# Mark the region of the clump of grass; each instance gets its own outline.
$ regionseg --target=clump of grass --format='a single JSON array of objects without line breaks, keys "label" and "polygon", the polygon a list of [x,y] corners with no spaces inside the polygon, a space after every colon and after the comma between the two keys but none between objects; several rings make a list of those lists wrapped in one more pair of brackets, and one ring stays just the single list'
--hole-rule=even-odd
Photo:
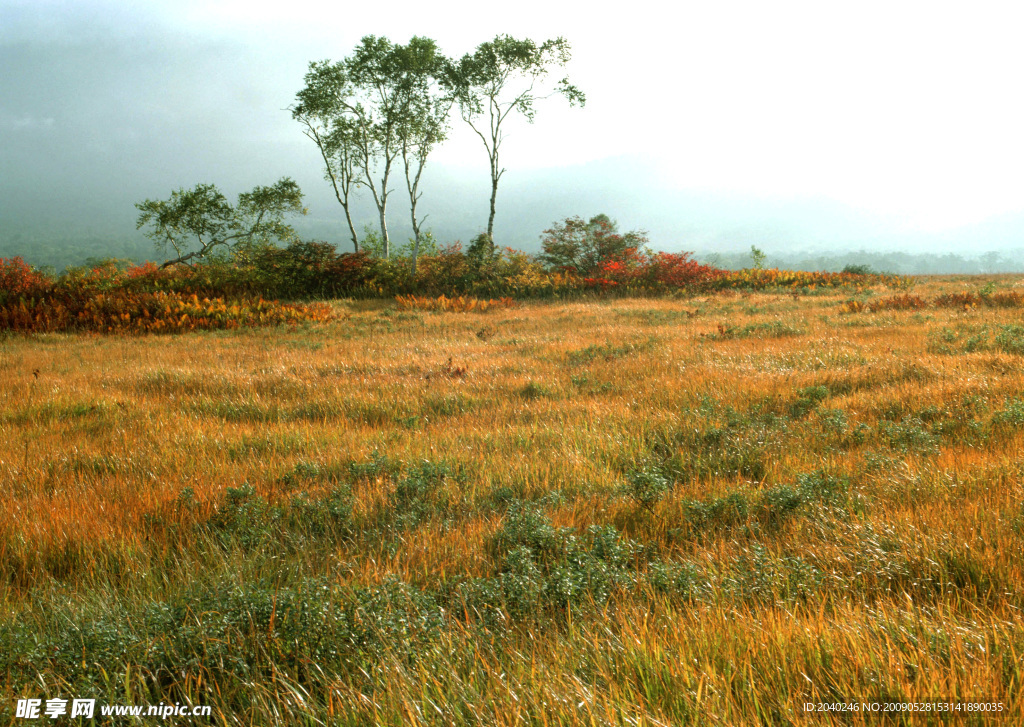
[{"label": "clump of grass", "polygon": [[566,359],[569,366],[579,366],[588,364],[600,359],[606,361],[611,361],[628,356],[641,354],[651,350],[658,342],[657,338],[651,337],[644,341],[619,344],[606,343],[599,345],[590,345],[582,349],[567,352]]},{"label": "clump of grass", "polygon": [[986,326],[969,326],[962,325],[954,327],[944,327],[929,334],[928,351],[934,353],[949,355],[956,355],[987,350],[991,349],[991,330]]},{"label": "clump of grass", "polygon": [[461,493],[446,492],[446,486],[452,484],[457,488],[466,481],[463,473],[443,462],[436,463],[425,461],[409,470],[398,481],[388,500],[385,516],[397,529],[406,529],[414,527],[433,517],[451,517],[462,502]]},{"label": "clump of grass", "polygon": [[821,385],[805,387],[796,391],[796,397],[791,404],[789,408],[789,413],[792,418],[800,418],[806,416],[830,395],[828,387]]},{"label": "clump of grass", "polygon": [[930,432],[921,419],[916,417],[909,417],[897,422],[891,421],[882,421],[877,432],[881,438],[890,448],[902,452],[913,452],[925,454],[934,454],[939,451],[940,438]]},{"label": "clump of grass", "polygon": [[529,400],[533,400],[550,397],[554,394],[551,389],[539,383],[531,381],[519,390],[519,395],[523,398]]},{"label": "clump of grass", "polygon": [[212,533],[223,546],[230,548],[254,549],[273,543],[299,548],[310,538],[343,537],[352,531],[352,495],[347,485],[337,484],[324,498],[312,499],[303,494],[295,496],[288,504],[274,505],[257,494],[252,486],[246,483],[237,488],[228,488],[223,503],[206,523],[197,526],[199,531]]},{"label": "clump of grass", "polygon": [[775,320],[766,322],[749,324],[744,326],[736,326],[724,324],[718,324],[717,331],[704,335],[708,340],[728,340],[748,338],[773,339],[800,335],[804,332],[781,321]]},{"label": "clump of grass", "polygon": [[1018,325],[1009,325],[1005,326],[1001,326],[999,331],[995,337],[995,347],[1003,352],[1018,355],[1024,355],[1024,326]]}]

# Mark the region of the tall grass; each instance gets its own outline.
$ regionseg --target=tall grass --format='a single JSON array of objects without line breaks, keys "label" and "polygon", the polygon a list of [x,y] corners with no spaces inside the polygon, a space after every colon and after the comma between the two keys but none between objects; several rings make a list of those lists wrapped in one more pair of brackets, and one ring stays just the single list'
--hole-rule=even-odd
[{"label": "tall grass", "polygon": [[[188,703],[212,705],[215,724],[863,724],[1022,723],[1024,536],[1022,373],[1014,308],[999,306],[882,306],[859,317],[837,315],[846,294],[819,292],[802,298],[768,293],[680,301],[624,299],[495,307],[482,318],[451,310],[400,312],[374,301],[339,301],[324,324],[152,337],[43,335],[0,340],[0,723],[12,722],[16,698],[92,697],[112,703]],[[1002,703],[1000,713],[806,714],[805,702]],[[924,300],[963,291],[962,280],[932,280],[914,290]],[[991,332],[977,348],[964,343],[981,329]]]}]

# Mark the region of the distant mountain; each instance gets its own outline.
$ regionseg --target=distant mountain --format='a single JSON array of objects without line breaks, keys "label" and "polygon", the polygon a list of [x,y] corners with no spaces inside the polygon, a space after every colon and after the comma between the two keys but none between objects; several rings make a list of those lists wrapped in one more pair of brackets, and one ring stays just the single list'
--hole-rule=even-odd
[{"label": "distant mountain", "polygon": [[[496,242],[528,251],[539,251],[540,234],[554,223],[574,215],[586,218],[603,212],[618,221],[621,230],[645,229],[654,249],[695,251],[703,256],[747,253],[753,244],[770,255],[793,259],[855,251],[954,254],[970,257],[993,251],[1012,256],[1011,250],[1024,248],[1024,211],[990,219],[975,225],[933,234],[903,229],[899,221],[877,217],[829,199],[792,199],[745,196],[709,190],[673,189],[673,182],[651,162],[638,157],[616,157],[573,166],[535,170],[517,169],[512,158],[498,192]],[[135,230],[135,203],[146,197],[168,197],[175,185],[163,187],[156,174],[131,166],[128,160],[123,176],[112,175],[103,183],[45,182],[43,178],[0,181],[0,254],[22,254],[30,260],[35,242],[60,240],[75,258],[75,239],[88,240],[87,249],[94,256],[104,237],[112,239],[111,251],[152,250],[142,233]],[[429,165],[420,210],[427,215],[426,224],[439,242],[468,241],[485,228],[490,185],[485,168],[468,170]],[[306,191],[309,215],[294,222],[301,236],[333,242],[343,251],[352,247],[340,208],[316,168],[298,168],[293,175]],[[401,241],[411,235],[407,202],[398,179],[389,206],[389,228],[393,238]],[[259,178],[195,179],[217,183],[229,197],[258,184],[268,184],[281,175],[280,171]],[[357,208],[357,229],[376,226],[376,215],[367,199]],[[274,170],[288,169],[275,157]]]}]

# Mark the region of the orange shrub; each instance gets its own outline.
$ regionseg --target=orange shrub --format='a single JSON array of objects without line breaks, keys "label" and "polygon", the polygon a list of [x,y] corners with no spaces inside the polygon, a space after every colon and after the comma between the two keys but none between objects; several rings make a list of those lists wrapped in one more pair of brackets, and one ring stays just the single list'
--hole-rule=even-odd
[{"label": "orange shrub", "polygon": [[912,310],[925,308],[929,305],[927,301],[919,296],[906,294],[899,296],[895,296],[883,299],[873,302],[869,305],[869,309],[874,312],[884,310]]},{"label": "orange shrub", "polygon": [[8,299],[35,294],[49,284],[47,278],[27,264],[21,257],[8,258],[0,258],[0,304],[4,304]]},{"label": "orange shrub", "polygon": [[138,293],[121,290],[92,296],[71,303],[47,297],[23,298],[12,304],[0,306],[0,328],[23,332],[50,332],[74,330],[107,333],[173,333],[197,330],[226,329],[248,326],[287,324],[329,320],[332,316],[330,308],[322,304],[305,305],[277,303],[260,299],[228,303],[220,298],[212,299],[166,292]]},{"label": "orange shrub", "polygon": [[450,298],[443,295],[435,298],[410,295],[404,296],[398,295],[395,299],[403,309],[413,309],[452,312],[485,312],[492,309],[505,309],[517,307],[518,303],[511,298],[505,297],[497,299],[482,300],[466,296],[461,296]]},{"label": "orange shrub", "polygon": [[965,293],[951,293],[938,296],[933,301],[936,306],[948,308],[971,308],[975,307],[982,302],[982,297],[974,293],[967,292]]}]

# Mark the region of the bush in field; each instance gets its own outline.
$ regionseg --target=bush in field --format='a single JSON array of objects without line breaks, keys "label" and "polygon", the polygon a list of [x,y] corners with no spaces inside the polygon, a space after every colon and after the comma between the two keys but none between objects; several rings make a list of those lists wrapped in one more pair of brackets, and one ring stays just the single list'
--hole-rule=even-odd
[{"label": "bush in field", "polygon": [[[689,253],[648,253],[642,232],[619,233],[610,218],[600,214],[587,222],[576,216],[545,231],[544,252],[536,258],[510,248],[495,248],[486,235],[477,237],[466,252],[460,244],[422,249],[415,271],[409,258],[380,259],[366,252],[339,255],[330,243],[293,240],[281,248],[262,238],[247,240],[244,244],[220,245],[190,259],[195,265],[136,265],[124,260],[102,260],[51,279],[18,259],[0,260],[0,328],[23,331],[91,330],[96,331],[164,332],[324,319],[325,309],[284,308],[262,301],[262,297],[293,300],[333,297],[401,297],[404,305],[457,310],[482,310],[493,307],[510,307],[512,298],[564,296],[594,291],[644,293],[689,290],[840,287],[880,281],[848,273],[810,273],[769,270],[724,271],[694,261]],[[915,308],[927,304],[920,298],[905,295],[871,304],[888,308]],[[1021,302],[1017,293],[983,295],[979,299],[987,305],[1012,306]]]},{"label": "bush in field", "polygon": [[627,476],[627,486],[626,490],[630,497],[640,506],[649,510],[663,498],[670,489],[672,483],[658,467],[647,466],[631,471]]},{"label": "bush in field", "polygon": [[245,300],[234,302],[169,292],[139,292],[115,289],[88,294],[68,295],[54,294],[8,302],[0,307],[0,329],[24,332],[91,331],[105,333],[173,333],[190,331],[328,320],[332,314],[326,306],[289,305],[260,300]]},{"label": "bush in field", "polygon": [[333,244],[323,242],[305,242],[296,240],[291,242],[284,248],[269,245],[261,246],[251,254],[251,265],[258,285],[265,296],[291,299],[325,295],[331,286],[332,267],[338,256]]},{"label": "bush in field", "polygon": [[431,295],[441,295],[455,291],[468,292],[479,277],[479,268],[473,265],[474,260],[464,253],[459,242],[440,248],[434,255],[424,255],[419,258],[416,276],[413,282],[413,287],[417,293]]},{"label": "bush in field", "polygon": [[650,279],[655,283],[666,288],[678,288],[710,282],[722,277],[723,271],[708,265],[703,265],[692,258],[689,252],[672,253],[658,252],[651,256],[648,266]]},{"label": "bush in field", "polygon": [[49,282],[46,277],[24,262],[20,256],[8,259],[0,257],[0,305],[5,304],[8,300],[20,297],[31,296],[39,292]]},{"label": "bush in field", "polygon": [[914,310],[926,308],[929,303],[919,296],[905,294],[907,295],[896,296],[879,300],[870,304],[869,307],[871,311],[894,310]]},{"label": "bush in field", "polygon": [[644,249],[648,241],[642,232],[633,231],[623,234],[618,233],[616,223],[602,213],[585,222],[578,216],[570,218],[543,232],[540,260],[552,269],[584,277],[601,277],[603,273],[623,274],[643,262],[645,254]]}]

